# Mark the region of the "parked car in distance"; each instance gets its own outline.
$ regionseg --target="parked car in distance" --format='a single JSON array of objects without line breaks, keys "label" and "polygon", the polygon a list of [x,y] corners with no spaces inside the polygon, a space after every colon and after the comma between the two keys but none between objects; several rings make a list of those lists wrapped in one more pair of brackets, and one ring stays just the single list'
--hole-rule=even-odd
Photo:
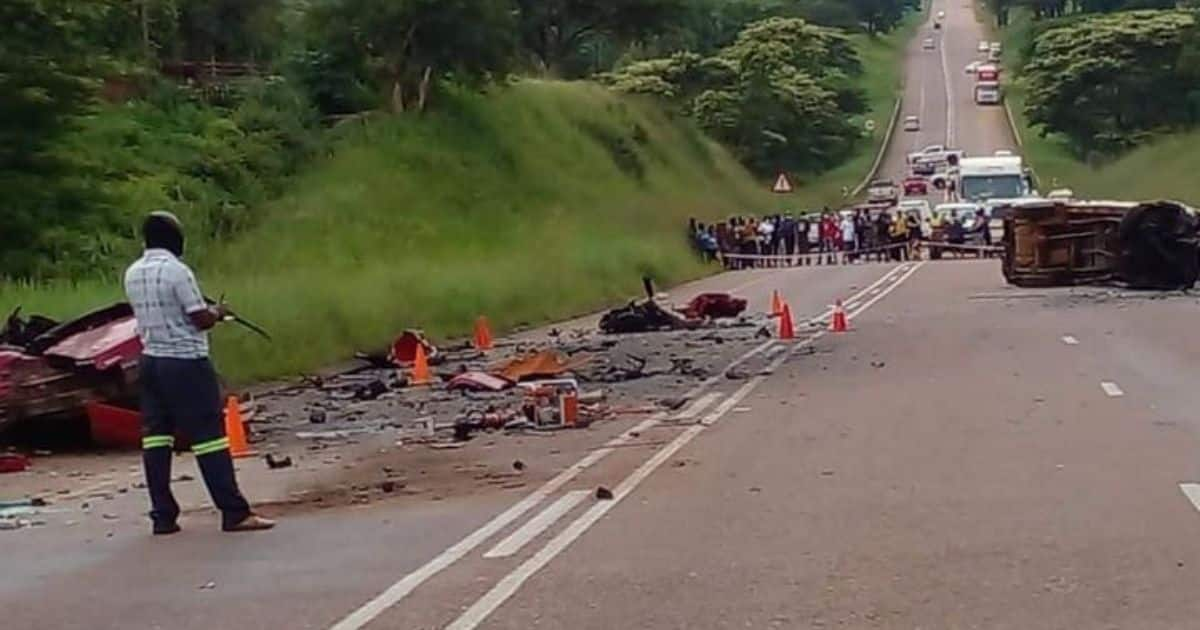
[{"label": "parked car in distance", "polygon": [[905,116],[903,123],[903,130],[909,132],[920,131],[920,124],[918,116],[914,115]]},{"label": "parked car in distance", "polygon": [[982,63],[983,62],[977,61],[973,61],[965,66],[965,74],[974,74]]},{"label": "parked car in distance", "polygon": [[990,42],[982,40],[977,44],[977,51],[981,53],[987,53],[990,49]]},{"label": "parked car in distance", "polygon": [[916,176],[911,176],[903,180],[903,192],[905,196],[923,195],[927,195],[929,186],[927,181],[924,177]]},{"label": "parked car in distance", "polygon": [[933,38],[924,38],[922,45],[923,49],[928,50],[935,50],[935,43]]},{"label": "parked car in distance", "polygon": [[912,164],[911,171],[913,175],[922,176],[927,176],[934,175],[937,170],[937,166],[934,162],[928,161],[919,161]]}]

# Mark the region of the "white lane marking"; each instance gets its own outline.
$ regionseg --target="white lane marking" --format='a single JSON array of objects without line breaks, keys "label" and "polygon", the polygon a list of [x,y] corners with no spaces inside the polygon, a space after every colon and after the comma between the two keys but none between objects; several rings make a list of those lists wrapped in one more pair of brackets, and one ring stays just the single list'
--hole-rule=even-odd
[{"label": "white lane marking", "polygon": [[1100,386],[1107,396],[1112,397],[1120,397],[1124,395],[1124,393],[1116,383],[1107,381],[1100,382]]},{"label": "white lane marking", "polygon": [[484,554],[484,558],[499,558],[513,556],[525,545],[543,532],[578,505],[583,499],[591,494],[589,490],[577,490],[566,493],[545,509]]},{"label": "white lane marking", "polygon": [[[760,375],[747,382],[702,419],[699,423],[688,428],[617,485],[613,499],[597,503],[576,519],[535,554],[506,576],[446,628],[446,630],[474,630],[520,589],[525,582],[548,564],[630,493],[668,459],[691,441],[705,429],[715,423],[767,378]],[[780,356],[769,364],[768,371],[774,371],[799,350],[825,335],[825,331],[817,331],[794,345],[790,351]],[[858,310],[858,314],[896,288],[924,264],[919,262],[894,281],[881,296],[874,298]]]},{"label": "white lane marking", "polygon": [[[722,395],[720,392],[709,392],[700,398],[695,400],[686,408],[671,418],[673,420],[689,420],[696,416]],[[770,351],[772,353],[778,349],[782,349],[784,346],[777,346]]]},{"label": "white lane marking", "polygon": [[[460,559],[529,511],[585,470],[631,439],[630,434],[643,431],[653,426],[666,415],[657,414],[648,418],[636,427],[614,438],[555,477],[526,497],[426,563],[421,567],[405,576],[374,598],[333,625],[330,630],[359,630],[405,598],[419,586]],[[725,371],[746,361],[775,344],[775,340],[768,340],[744,353],[720,372],[699,383],[684,395],[688,397],[696,396],[722,379]],[[893,278],[906,265],[902,265],[890,270],[866,288],[877,287]],[[791,353],[785,353],[780,358],[786,358]],[[822,336],[822,332],[811,338]]]},{"label": "white lane marking", "polygon": [[617,486],[612,499],[596,503],[568,526],[534,555],[505,577],[445,629],[447,630],[471,630],[477,627],[518,590],[531,577],[556,557],[616,505],[669,458],[698,435],[713,421],[742,399],[766,377],[759,376],[746,383],[698,424],[691,426],[644,463]]},{"label": "white lane marking", "polygon": [[939,48],[942,65],[942,72],[944,79],[946,103],[946,140],[945,144],[947,148],[953,148],[955,144],[954,113],[954,107],[952,91],[952,84],[951,75],[949,71],[946,50],[946,42],[947,38],[943,29],[943,35],[941,39]]},{"label": "white lane marking", "polygon": [[1185,495],[1196,509],[1200,512],[1200,484],[1194,483],[1180,483],[1180,489]]},{"label": "white lane marking", "polygon": [[1073,336],[1067,335],[1061,338],[1062,342],[1067,345],[1078,345],[1079,343],[1078,339]]}]

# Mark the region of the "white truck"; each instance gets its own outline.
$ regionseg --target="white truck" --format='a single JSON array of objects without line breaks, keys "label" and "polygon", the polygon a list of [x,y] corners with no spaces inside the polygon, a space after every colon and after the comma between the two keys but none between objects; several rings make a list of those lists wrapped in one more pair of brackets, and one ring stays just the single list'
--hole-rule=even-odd
[{"label": "white truck", "polygon": [[930,145],[916,152],[907,154],[907,161],[910,166],[920,163],[927,163],[937,165],[951,162],[961,160],[965,155],[963,151],[955,149],[950,149],[942,145]]},{"label": "white truck", "polygon": [[958,198],[964,202],[974,203],[983,207],[988,217],[994,222],[1003,218],[1004,210],[1014,202],[1039,196],[1034,188],[1030,171],[1024,167],[1022,157],[1013,155],[1010,151],[998,151],[993,156],[964,158],[952,174]]}]

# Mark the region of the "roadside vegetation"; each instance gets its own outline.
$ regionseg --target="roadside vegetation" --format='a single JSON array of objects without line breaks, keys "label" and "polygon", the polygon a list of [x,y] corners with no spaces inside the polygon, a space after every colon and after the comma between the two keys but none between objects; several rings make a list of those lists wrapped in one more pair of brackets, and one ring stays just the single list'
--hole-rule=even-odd
[{"label": "roadside vegetation", "polygon": [[1043,191],[1066,186],[1081,196],[1126,199],[1169,198],[1200,204],[1200,184],[1186,174],[1200,158],[1200,36],[1196,11],[1188,9],[1127,10],[1117,3],[1103,11],[1089,5],[1065,5],[1055,12],[1043,7],[1040,20],[1035,6],[1010,6],[1004,20],[1005,64],[1013,75],[1005,96],[1024,144],[1024,152],[1036,171]]},{"label": "roadside vegetation", "polygon": [[[180,215],[189,229],[188,257],[213,297],[223,293],[246,315],[270,328],[278,341],[270,346],[231,328],[216,335],[222,369],[236,382],[297,373],[379,346],[400,328],[413,326],[440,337],[464,334],[477,314],[486,312],[500,329],[586,312],[634,293],[643,272],[667,284],[704,274],[682,233],[688,217],[707,219],[786,203],[790,210],[831,202],[864,173],[890,113],[907,28],[904,3],[807,0],[626,0],[601,4],[571,0],[251,0],[118,1],[15,0],[0,7],[0,110],[0,204],[0,307],[67,317],[120,298],[119,271],[139,251],[137,224],[146,211],[165,208]],[[750,84],[726,84],[716,102],[769,103],[772,108],[739,108],[739,126],[767,128],[777,135],[765,146],[753,146],[722,126],[728,110],[697,118],[647,94],[622,94],[583,79],[616,75],[645,61],[683,54],[708,59],[775,50],[794,33],[819,33],[837,45],[836,68],[805,68],[835,99],[749,93]],[[784,200],[763,192],[777,168],[795,169],[803,182],[821,180]],[[807,112],[776,130],[770,119],[781,108]],[[874,136],[860,132],[866,116],[879,124]],[[787,87],[808,85],[794,72]]]}]

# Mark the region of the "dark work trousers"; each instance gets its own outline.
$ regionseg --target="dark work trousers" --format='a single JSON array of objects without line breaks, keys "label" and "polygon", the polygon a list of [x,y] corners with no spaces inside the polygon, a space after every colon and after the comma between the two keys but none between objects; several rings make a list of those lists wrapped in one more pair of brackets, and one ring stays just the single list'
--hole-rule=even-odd
[{"label": "dark work trousers", "polygon": [[177,359],[143,356],[140,365],[141,404],[143,420],[143,460],[152,509],[150,515],[156,525],[172,525],[179,516],[180,509],[170,489],[171,469],[175,434],[179,432],[188,438],[210,496],[222,514],[222,526],[228,528],[241,522],[250,514],[250,508],[237,486],[234,467],[225,432],[219,385],[213,366],[208,359]]}]

